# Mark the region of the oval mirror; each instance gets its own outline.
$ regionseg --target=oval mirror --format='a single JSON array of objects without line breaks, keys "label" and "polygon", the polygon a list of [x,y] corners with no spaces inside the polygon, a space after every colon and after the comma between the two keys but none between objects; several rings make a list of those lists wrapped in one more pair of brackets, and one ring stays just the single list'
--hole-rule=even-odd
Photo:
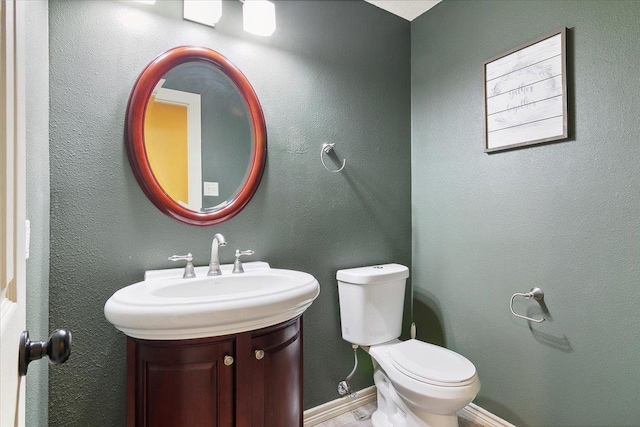
[{"label": "oval mirror", "polygon": [[256,191],[263,173],[266,156],[266,127],[261,107],[254,91],[247,79],[235,66],[219,53],[204,47],[183,46],[171,49],[158,56],[146,67],[138,78],[130,95],[126,116],[127,154],[136,179],[147,196],[159,210],[173,218],[192,225],[213,225],[231,218],[247,204]]}]

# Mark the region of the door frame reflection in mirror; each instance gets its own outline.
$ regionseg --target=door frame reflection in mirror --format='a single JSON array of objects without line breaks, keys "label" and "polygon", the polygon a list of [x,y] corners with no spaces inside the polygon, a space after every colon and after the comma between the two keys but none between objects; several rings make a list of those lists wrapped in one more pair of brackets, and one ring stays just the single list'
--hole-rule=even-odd
[{"label": "door frame reflection in mirror", "polygon": [[[127,154],[136,179],[145,194],[160,211],[177,220],[188,224],[203,226],[218,224],[231,218],[240,212],[253,196],[260,182],[265,165],[267,148],[266,125],[260,104],[254,90],[247,79],[236,66],[219,53],[208,48],[192,46],[180,46],[162,53],[146,66],[134,84],[127,107],[125,129]],[[168,195],[156,178],[150,165],[145,144],[144,124],[146,110],[151,96],[164,75],[175,67],[188,62],[200,62],[208,64],[225,74],[233,82],[244,101],[251,125],[252,137],[252,147],[250,160],[244,180],[234,195],[225,202],[213,208],[204,210],[196,210],[178,202]]]}]

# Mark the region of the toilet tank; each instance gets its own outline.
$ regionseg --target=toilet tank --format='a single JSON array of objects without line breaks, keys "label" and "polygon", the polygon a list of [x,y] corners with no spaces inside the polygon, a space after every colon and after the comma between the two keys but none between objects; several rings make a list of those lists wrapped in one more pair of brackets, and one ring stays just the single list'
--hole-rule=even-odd
[{"label": "toilet tank", "polygon": [[369,346],[386,342],[398,338],[401,333],[406,280],[409,276],[409,269],[405,266],[397,264],[379,265],[339,270],[336,275],[338,285],[342,335],[343,339],[351,343],[363,346]]}]

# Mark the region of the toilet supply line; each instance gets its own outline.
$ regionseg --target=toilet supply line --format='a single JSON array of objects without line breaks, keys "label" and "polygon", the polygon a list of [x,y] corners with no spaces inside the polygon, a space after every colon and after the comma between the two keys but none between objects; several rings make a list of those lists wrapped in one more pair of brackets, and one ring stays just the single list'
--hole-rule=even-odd
[{"label": "toilet supply line", "polygon": [[355,373],[357,369],[358,363],[357,354],[357,350],[359,346],[356,344],[352,344],[352,348],[354,353],[354,366],[352,370],[345,380],[339,382],[338,387],[338,392],[340,396],[344,396],[348,394],[351,398],[357,397],[357,392],[352,392],[351,387],[349,382]]},{"label": "toilet supply line", "polygon": [[414,319],[414,286],[413,281],[411,281],[410,288],[410,313],[411,317],[410,338],[415,340],[417,331],[416,330],[416,325]]}]

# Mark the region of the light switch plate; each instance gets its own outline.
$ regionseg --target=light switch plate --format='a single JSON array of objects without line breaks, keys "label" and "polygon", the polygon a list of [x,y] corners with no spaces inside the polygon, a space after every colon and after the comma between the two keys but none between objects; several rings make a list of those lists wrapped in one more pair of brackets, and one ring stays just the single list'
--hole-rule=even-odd
[{"label": "light switch plate", "polygon": [[204,189],[203,187],[204,196],[215,196],[213,197],[219,196],[219,183],[217,182],[204,182]]}]

